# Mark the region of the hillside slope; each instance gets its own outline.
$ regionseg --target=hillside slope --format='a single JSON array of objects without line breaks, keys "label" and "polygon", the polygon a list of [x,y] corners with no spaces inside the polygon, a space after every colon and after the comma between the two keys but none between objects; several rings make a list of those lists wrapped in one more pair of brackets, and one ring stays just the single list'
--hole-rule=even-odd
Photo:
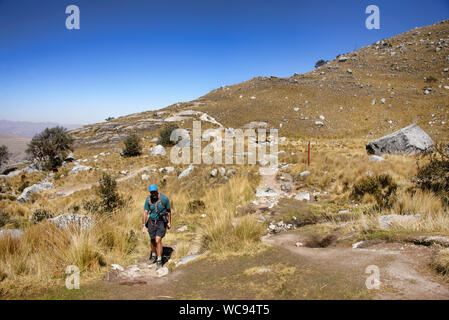
[{"label": "hillside slope", "polygon": [[436,140],[448,140],[449,133],[449,19],[429,26],[414,29],[394,37],[377,42],[353,52],[342,55],[322,66],[305,74],[295,74],[288,78],[270,77],[257,77],[242,83],[221,87],[193,101],[174,104],[158,112],[150,111],[122,117],[109,122],[86,126],[73,132],[78,143],[91,146],[112,145],[122,140],[131,132],[143,134],[157,130],[170,121],[190,129],[192,110],[203,112],[215,119],[226,127],[240,127],[251,121],[266,121],[271,128],[279,128],[279,135],[295,137],[358,138],[371,139],[394,131],[412,123],[417,123]]}]

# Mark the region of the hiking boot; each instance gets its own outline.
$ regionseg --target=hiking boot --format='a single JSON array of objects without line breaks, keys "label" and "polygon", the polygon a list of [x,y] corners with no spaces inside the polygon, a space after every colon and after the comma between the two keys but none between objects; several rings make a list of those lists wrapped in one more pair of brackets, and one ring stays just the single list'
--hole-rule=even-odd
[{"label": "hiking boot", "polygon": [[151,257],[149,259],[149,264],[153,264],[157,262],[157,257],[155,256]]},{"label": "hiking boot", "polygon": [[160,260],[156,262],[156,268],[159,269],[163,266],[162,261]]}]

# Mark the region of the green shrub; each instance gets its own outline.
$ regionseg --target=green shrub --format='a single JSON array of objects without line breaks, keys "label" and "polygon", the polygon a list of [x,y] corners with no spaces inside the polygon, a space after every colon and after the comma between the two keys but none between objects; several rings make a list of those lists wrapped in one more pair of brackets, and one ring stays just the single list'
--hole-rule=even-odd
[{"label": "green shrub", "polygon": [[54,170],[61,165],[63,161],[66,157],[69,151],[73,151],[72,144],[73,146],[73,140],[65,128],[57,126],[53,128],[47,128],[40,133],[35,135],[30,142],[26,151],[30,158],[37,161],[42,168],[46,170]]},{"label": "green shrub", "polygon": [[96,213],[100,211],[100,202],[94,199],[90,199],[92,200],[87,200],[83,201],[83,210],[87,211],[88,213],[92,213],[92,214]]},{"label": "green shrub", "polygon": [[387,174],[383,174],[371,177],[367,177],[363,179],[359,182],[354,185],[352,190],[351,197],[359,201],[365,194],[369,194],[375,197],[377,205],[377,209],[390,208],[394,202],[396,198],[397,185],[392,178],[392,177]]},{"label": "green shrub", "polygon": [[169,125],[169,126],[163,129],[160,133],[160,144],[164,146],[164,147],[169,146],[171,146],[175,144],[175,142],[171,141],[170,138],[171,134],[174,130],[178,128],[178,126],[174,125]]},{"label": "green shrub", "polygon": [[9,160],[11,155],[8,150],[8,147],[6,145],[2,145],[1,147],[0,145],[0,167],[7,163]]},{"label": "green shrub", "polygon": [[438,79],[434,77],[431,75],[425,78],[425,82],[431,83],[434,82],[438,81]]},{"label": "green shrub", "polygon": [[117,183],[113,177],[107,173],[103,173],[103,175],[99,182],[99,188],[100,202],[101,208],[103,212],[109,213],[113,211],[118,208],[122,207],[125,203],[118,193],[117,188]]},{"label": "green shrub", "polygon": [[138,156],[141,154],[142,150],[142,146],[140,145],[140,141],[137,135],[134,134],[127,137],[124,142],[125,146],[121,153],[124,157],[129,157]]},{"label": "green shrub", "polygon": [[205,208],[205,204],[203,201],[199,200],[193,200],[188,203],[188,208],[187,208],[189,213],[194,213],[203,211]]},{"label": "green shrub", "polygon": [[45,209],[41,208],[36,210],[32,213],[31,220],[35,224],[43,220],[48,219],[53,217],[53,214],[49,211]]},{"label": "green shrub", "polygon": [[449,205],[449,157],[444,150],[445,146],[443,144],[439,144],[429,156],[431,161],[420,168],[418,160],[418,169],[416,181],[416,186],[421,189],[427,191],[431,191],[441,197],[445,205]]},{"label": "green shrub", "polygon": [[10,222],[10,218],[8,214],[2,210],[0,208],[0,227],[3,227],[4,226]]}]

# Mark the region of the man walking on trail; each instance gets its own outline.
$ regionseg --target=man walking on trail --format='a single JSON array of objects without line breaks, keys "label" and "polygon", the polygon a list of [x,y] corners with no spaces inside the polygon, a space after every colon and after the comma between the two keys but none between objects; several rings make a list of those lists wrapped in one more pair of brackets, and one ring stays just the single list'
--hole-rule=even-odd
[{"label": "man walking on trail", "polygon": [[156,184],[149,185],[150,196],[145,199],[144,210],[142,222],[142,232],[144,233],[148,231],[151,239],[151,248],[150,263],[156,263],[157,267],[158,268],[162,267],[162,252],[163,248],[162,243],[162,238],[165,236],[166,228],[170,229],[171,225],[171,213],[169,199],[164,195],[159,193]]}]

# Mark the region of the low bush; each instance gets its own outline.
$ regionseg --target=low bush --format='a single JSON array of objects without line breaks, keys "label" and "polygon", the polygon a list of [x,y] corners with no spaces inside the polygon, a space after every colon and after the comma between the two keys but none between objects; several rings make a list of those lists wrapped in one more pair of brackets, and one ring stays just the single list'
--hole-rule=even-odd
[{"label": "low bush", "polygon": [[131,157],[138,156],[141,154],[142,150],[142,146],[140,145],[140,141],[137,135],[134,134],[127,137],[124,142],[125,146],[121,153],[123,157]]},{"label": "low bush", "polygon": [[50,211],[43,208],[41,208],[34,211],[31,216],[31,220],[33,223],[37,223],[42,221],[53,217],[53,215]]},{"label": "low bush", "polygon": [[199,200],[193,200],[187,203],[189,204],[187,206],[189,214],[190,213],[195,213],[202,212],[205,208],[205,204],[203,201]]},{"label": "low bush", "polygon": [[416,186],[422,190],[427,191],[431,191],[442,198],[444,205],[449,206],[449,156],[445,153],[444,146],[440,143],[429,156],[429,161],[424,166],[420,166],[418,160],[418,169],[416,181]]},{"label": "low bush", "polygon": [[113,176],[103,172],[103,175],[99,182],[99,188],[98,190],[100,198],[101,211],[105,213],[110,213],[124,205],[124,201],[118,193],[117,188],[117,183]]},{"label": "low bush", "polygon": [[366,194],[372,195],[375,199],[377,204],[377,209],[381,209],[390,208],[393,204],[395,200],[396,196],[396,192],[398,187],[391,176],[387,174],[382,174],[377,176],[367,177],[363,179],[354,185],[352,190],[351,197],[357,200],[360,200]]},{"label": "low bush", "polygon": [[176,143],[172,141],[170,139],[171,134],[174,130],[178,128],[178,126],[174,125],[169,125],[169,126],[163,129],[160,133],[160,144],[165,147],[174,145]]}]

